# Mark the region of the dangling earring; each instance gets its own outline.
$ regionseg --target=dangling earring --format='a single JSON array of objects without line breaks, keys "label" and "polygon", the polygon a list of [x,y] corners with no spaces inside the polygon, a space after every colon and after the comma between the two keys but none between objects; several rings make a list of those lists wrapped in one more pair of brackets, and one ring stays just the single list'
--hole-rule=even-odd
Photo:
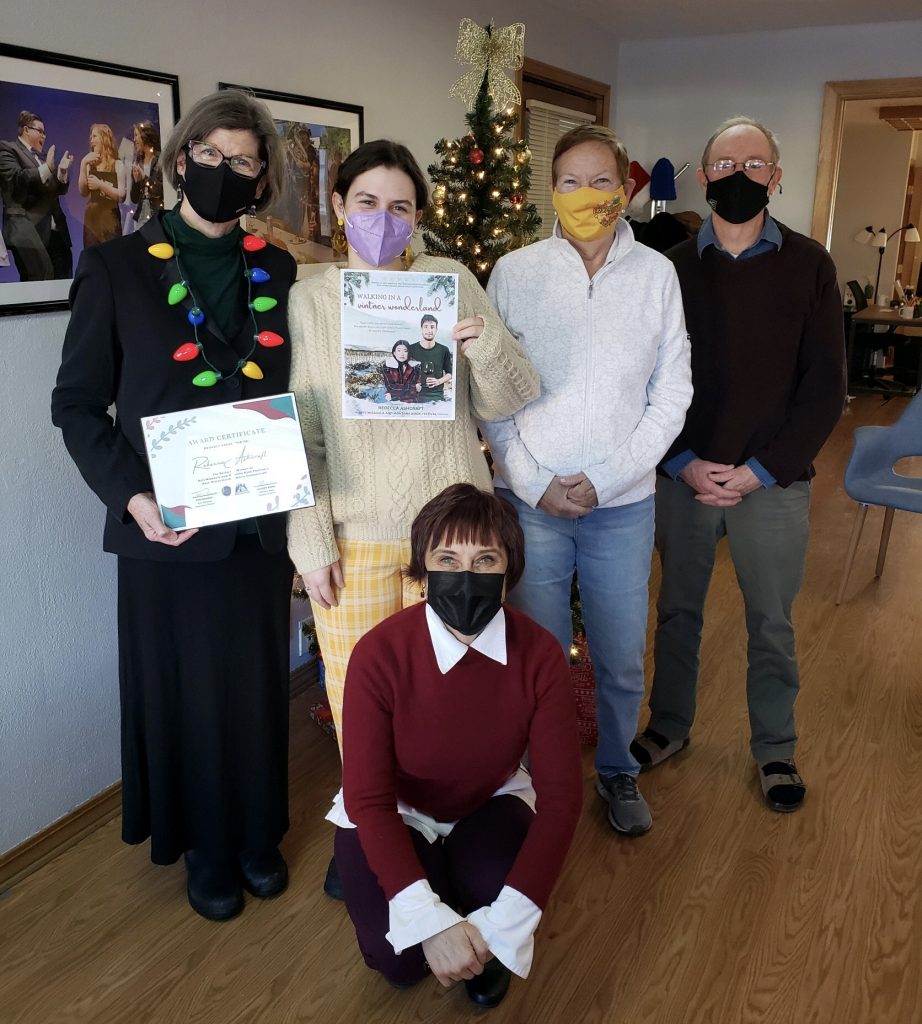
[{"label": "dangling earring", "polygon": [[184,194],[183,187],[183,179],[178,177],[177,181],[176,188],[178,199],[181,202],[183,199]]},{"label": "dangling earring", "polygon": [[421,585],[420,590],[420,597],[423,601],[424,600],[426,599],[426,590],[425,585]]},{"label": "dangling earring", "polygon": [[246,217],[255,217],[257,210],[256,211],[255,201],[249,205],[246,211]]},{"label": "dangling earring", "polygon": [[337,218],[337,227],[334,231],[331,238],[331,244],[334,251],[340,255],[345,255],[348,247],[347,239],[343,230],[343,219]]},{"label": "dangling earring", "polygon": [[413,264],[414,258],[414,254],[412,248],[408,245],[403,252],[401,256],[401,261],[403,269],[406,271],[410,270]]}]

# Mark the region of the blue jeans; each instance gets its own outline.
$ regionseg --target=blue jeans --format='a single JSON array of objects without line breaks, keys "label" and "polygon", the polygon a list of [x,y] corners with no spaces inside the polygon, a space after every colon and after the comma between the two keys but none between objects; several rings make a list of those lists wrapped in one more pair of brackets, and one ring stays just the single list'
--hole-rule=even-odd
[{"label": "blue jeans", "polygon": [[572,641],[571,584],[574,568],[577,573],[584,625],[595,676],[599,739],[596,754],[596,769],[602,776],[618,773],[638,774],[639,766],[630,751],[644,694],[644,658],[648,604],[648,584],[654,535],[654,497],[620,507],[596,509],[577,519],[562,519],[532,508],[506,490],[497,491],[515,506],[525,535],[525,570],[522,579],[507,600],[554,634],[568,659]]}]

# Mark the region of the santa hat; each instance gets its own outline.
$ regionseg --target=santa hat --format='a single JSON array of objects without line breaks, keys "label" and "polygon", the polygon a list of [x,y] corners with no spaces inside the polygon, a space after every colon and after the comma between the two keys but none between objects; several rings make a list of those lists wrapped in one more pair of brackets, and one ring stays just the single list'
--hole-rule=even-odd
[{"label": "santa hat", "polygon": [[645,215],[647,205],[650,201],[650,193],[649,188],[650,176],[644,168],[636,161],[630,161],[629,177],[635,181],[635,187],[626,212],[633,216],[638,217]]},{"label": "santa hat", "polygon": [[675,169],[671,161],[664,157],[656,162],[651,172],[650,187],[650,197],[655,201],[676,200]]}]

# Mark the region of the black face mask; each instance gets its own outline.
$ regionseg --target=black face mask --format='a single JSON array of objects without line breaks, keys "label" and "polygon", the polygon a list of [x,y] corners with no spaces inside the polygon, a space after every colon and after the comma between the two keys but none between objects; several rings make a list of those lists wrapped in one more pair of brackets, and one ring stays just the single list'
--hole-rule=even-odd
[{"label": "black face mask", "polygon": [[740,170],[731,175],[714,181],[708,181],[706,191],[706,201],[713,211],[724,220],[733,224],[742,224],[752,219],[769,204],[768,185],[752,181],[744,171]]},{"label": "black face mask", "polygon": [[503,584],[506,576],[502,573],[489,573],[428,571],[428,604],[444,623],[466,636],[478,635],[501,608]]},{"label": "black face mask", "polygon": [[225,162],[215,167],[206,167],[196,164],[187,154],[183,186],[183,191],[195,212],[206,221],[217,223],[225,223],[235,220],[247,210],[255,200],[262,174],[252,179],[242,177],[231,170]]}]

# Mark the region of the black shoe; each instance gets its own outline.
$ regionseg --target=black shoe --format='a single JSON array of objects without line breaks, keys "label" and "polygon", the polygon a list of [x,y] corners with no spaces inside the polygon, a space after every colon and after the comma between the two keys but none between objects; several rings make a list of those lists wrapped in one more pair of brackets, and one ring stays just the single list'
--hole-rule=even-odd
[{"label": "black shoe", "polygon": [[336,864],[335,858],[331,858],[327,871],[323,885],[323,890],[326,895],[335,900],[344,901],[344,894],[342,884]]},{"label": "black shoe", "polygon": [[235,864],[232,860],[220,860],[196,850],[188,850],[184,856],[187,873],[187,894],[190,905],[198,914],[212,921],[223,921],[237,916],[243,909],[244,899]]},{"label": "black shoe", "polygon": [[261,851],[244,851],[239,854],[238,860],[244,888],[255,897],[266,898],[275,896],[284,891],[288,883],[288,869],[285,861],[277,848]]},{"label": "black shoe", "polygon": [[485,965],[481,974],[464,982],[467,993],[471,1001],[478,1005],[489,1008],[498,1006],[506,995],[510,982],[510,972],[495,956]]}]

